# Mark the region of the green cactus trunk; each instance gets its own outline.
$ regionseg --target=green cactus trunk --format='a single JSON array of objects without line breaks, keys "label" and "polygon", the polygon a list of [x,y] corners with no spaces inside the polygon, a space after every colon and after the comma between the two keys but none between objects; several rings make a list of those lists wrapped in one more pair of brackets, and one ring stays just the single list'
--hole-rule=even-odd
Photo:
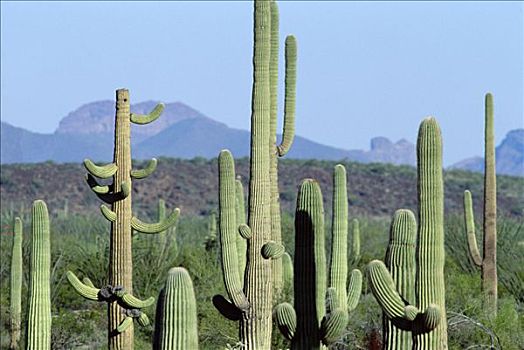
[{"label": "green cactus trunk", "polygon": [[439,323],[435,330],[428,332],[414,333],[414,349],[437,349],[442,350],[447,349],[447,325],[445,307],[445,294],[444,271],[445,258],[444,243],[444,211],[442,167],[442,144],[440,128],[434,118],[426,118],[420,126],[417,147],[417,176],[419,207],[419,221],[417,255],[416,294],[418,308],[423,310],[434,304],[441,310]]},{"label": "green cactus trunk", "polygon": [[10,282],[10,327],[11,335],[9,348],[13,350],[19,348],[19,344],[21,333],[21,296],[23,272],[23,256],[22,252],[23,230],[22,220],[17,216],[14,221],[13,237],[11,261]]},{"label": "green cactus trunk", "polygon": [[[385,259],[385,263],[390,272],[395,284],[396,289],[409,304],[415,304],[416,255],[415,254],[417,228],[414,214],[408,210],[397,210],[392,221],[390,231],[390,237]],[[384,345],[385,349],[408,350],[412,350],[412,335],[410,331],[403,329],[395,324],[391,319],[384,315],[383,318],[383,327]]]},{"label": "green cactus trunk", "polygon": [[30,267],[29,281],[30,281],[28,314],[27,321],[27,334],[26,349],[31,350],[46,350],[51,349],[51,309],[50,286],[51,259],[50,254],[50,233],[48,212],[46,204],[40,200],[33,202],[32,213],[31,262]]},{"label": "green cactus trunk", "polygon": [[187,271],[184,268],[179,267],[170,269],[165,285],[158,302],[156,323],[155,327],[155,344],[153,348],[156,350],[198,350],[198,332],[197,330],[198,322],[195,296],[191,279]]},{"label": "green cactus trunk", "polygon": [[[236,205],[236,219],[237,227],[239,227],[246,224],[246,215],[245,208],[244,189],[242,183],[240,179],[236,179],[235,183]],[[237,233],[236,237],[238,261],[239,276],[243,287],[244,283],[243,279],[244,279],[247,257],[247,242],[245,238],[238,234]]]}]

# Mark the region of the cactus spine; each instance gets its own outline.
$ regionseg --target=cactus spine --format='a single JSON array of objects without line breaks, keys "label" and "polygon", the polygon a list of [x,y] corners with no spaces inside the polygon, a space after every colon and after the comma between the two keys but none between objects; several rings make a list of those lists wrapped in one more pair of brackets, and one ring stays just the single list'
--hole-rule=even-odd
[{"label": "cactus spine", "polygon": [[294,270],[295,275],[294,286],[294,300],[295,308],[288,303],[281,303],[275,307],[275,319],[279,328],[284,336],[291,341],[291,349],[321,349],[341,336],[348,322],[348,312],[355,308],[360,297],[362,277],[359,270],[352,270],[349,287],[346,287],[347,276],[347,205],[346,179],[344,166],[336,165],[334,176],[333,238],[329,289],[327,289],[326,261],[324,245],[324,212],[320,187],[315,180],[307,179],[303,181],[298,194],[295,221],[295,233],[296,231]]},{"label": "cactus spine", "polygon": [[[404,248],[397,252],[395,246],[397,231],[404,231],[397,235],[408,240],[410,227],[413,223],[413,218],[404,212],[403,225],[399,223],[401,213],[397,214],[392,230],[388,259],[398,257],[403,260],[404,267],[396,267],[391,274],[382,261],[374,260],[368,266],[368,276],[371,289],[375,297],[382,308],[385,316],[397,327],[412,333],[413,349],[427,350],[447,349],[447,328],[445,306],[444,263],[443,185],[442,172],[442,145],[440,128],[434,118],[426,118],[420,125],[417,143],[417,162],[419,213],[419,224],[418,229],[414,294],[416,306],[409,304],[411,288],[407,291],[413,272],[403,271],[403,277],[397,274],[409,266],[408,260],[412,253],[409,244],[403,244]],[[399,349],[401,345],[386,342],[386,349]],[[390,334],[397,333],[394,329]],[[401,286],[399,291],[396,286]]]},{"label": "cactus spine", "polygon": [[496,225],[497,221],[496,192],[496,171],[494,135],[493,96],[488,92],[485,97],[485,158],[484,191],[484,207],[483,226],[484,234],[483,257],[481,257],[476,243],[474,216],[473,212],[472,203],[471,192],[467,190],[464,193],[464,201],[465,223],[468,240],[469,253],[475,265],[482,269],[482,287],[485,300],[484,304],[489,313],[494,316],[497,312],[497,301],[498,297],[497,284],[498,279],[497,277],[496,250],[497,236]]},{"label": "cactus spine", "polygon": [[21,332],[21,298],[22,280],[23,276],[22,272],[23,266],[22,243],[23,239],[23,228],[21,218],[15,217],[14,224],[11,261],[10,282],[10,322],[11,330],[10,349],[18,349]]},{"label": "cactus spine", "polygon": [[31,350],[44,350],[51,349],[51,309],[50,286],[51,259],[50,254],[50,235],[48,211],[45,202],[38,200],[33,203],[32,212],[32,229],[31,252],[31,260],[29,278],[30,283],[28,312],[27,323],[27,334],[26,349]]},{"label": "cactus spine", "polygon": [[[253,76],[251,125],[250,174],[248,194],[248,223],[238,225],[240,214],[236,214],[234,161],[232,155],[227,151],[222,151],[219,157],[219,170],[220,234],[222,265],[226,289],[231,302],[220,296],[215,296],[214,303],[227,318],[240,319],[240,341],[246,349],[269,349],[271,344],[273,286],[272,261],[279,258],[283,252],[280,235],[274,236],[272,224],[280,221],[279,208],[271,205],[279,200],[272,193],[272,181],[276,186],[276,162],[271,176],[272,157],[286,153],[291,143],[293,131],[292,117],[286,117],[283,144],[276,147],[271,126],[271,83],[275,70],[271,71],[271,27],[272,7],[276,9],[275,4],[266,0],[254,0],[254,31]],[[246,265],[242,267],[243,253],[237,254],[244,241],[237,243],[239,234],[243,239],[247,239]],[[295,61],[291,57],[296,55],[294,39],[290,39],[287,48],[288,61]],[[294,114],[294,95],[287,97],[286,108],[287,115]],[[294,90],[294,78],[290,77],[286,87],[289,91]],[[282,290],[282,268],[280,264],[279,281]],[[287,70],[293,70],[294,63],[289,63]],[[273,29],[278,28],[275,22]],[[272,214],[279,215],[272,218]],[[279,14],[274,13],[277,19]]]},{"label": "cactus spine", "polygon": [[[149,324],[146,314],[142,313],[140,309],[150,306],[154,301],[154,297],[143,301],[133,296],[132,279],[132,266],[131,233],[132,229],[142,233],[159,233],[164,231],[175,224],[180,211],[176,208],[170,216],[156,223],[145,223],[132,215],[132,179],[142,179],[150,175],[156,168],[157,161],[153,158],[145,169],[133,170],[131,162],[130,129],[131,123],[142,125],[152,122],[158,118],[164,109],[163,104],[157,105],[151,113],[146,115],[138,115],[130,112],[129,90],[120,88],[116,93],[115,138],[113,163],[100,166],[87,159],[83,162],[89,173],[87,177],[88,184],[99,198],[111,205],[111,209],[102,204],[101,208],[102,214],[111,222],[110,249],[108,286],[100,289],[84,284],[71,272],[67,273],[68,280],[81,295],[92,300],[108,302],[108,349],[133,349],[133,318],[143,325]],[[113,184],[104,186],[99,185],[95,177],[102,178],[113,178]]]},{"label": "cactus spine", "polygon": [[177,267],[170,270],[163,290],[160,295],[157,308],[157,321],[155,331],[155,350],[182,350],[191,349],[198,350],[198,334],[197,327],[198,323],[196,307],[196,300],[191,279],[187,271],[181,267]]},{"label": "cactus spine", "polygon": [[[281,220],[278,181],[278,158],[284,156],[289,150],[293,142],[295,129],[296,74],[297,45],[295,37],[291,35],[286,37],[285,46],[285,87],[284,120],[282,139],[280,145],[277,145],[277,134],[278,94],[278,82],[279,40],[279,15],[277,1],[271,0],[271,19],[270,26],[271,30],[270,49],[270,64],[269,68],[270,82],[270,167],[271,205],[271,240],[279,244],[282,242],[281,231]],[[282,259],[272,259],[272,268],[275,298],[280,298],[282,290],[284,285]]]}]

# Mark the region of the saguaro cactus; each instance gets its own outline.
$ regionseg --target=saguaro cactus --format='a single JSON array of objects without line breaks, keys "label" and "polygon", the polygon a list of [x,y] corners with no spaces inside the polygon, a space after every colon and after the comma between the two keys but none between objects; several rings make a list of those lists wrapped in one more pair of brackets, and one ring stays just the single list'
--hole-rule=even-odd
[{"label": "saguaro cactus", "polygon": [[33,203],[32,212],[32,229],[31,252],[31,260],[29,276],[30,285],[29,292],[29,300],[26,335],[27,336],[26,349],[31,350],[46,350],[51,349],[51,309],[50,286],[51,259],[50,254],[50,235],[48,211],[45,202],[41,200],[38,200]]},{"label": "saguaro cactus", "polygon": [[[284,120],[282,138],[280,145],[277,145],[277,133],[278,96],[279,28],[279,15],[277,1],[271,0],[271,19],[270,26],[271,30],[270,49],[270,63],[269,67],[270,83],[270,167],[271,207],[271,240],[279,244],[282,242],[281,231],[281,220],[278,181],[278,158],[284,156],[289,150],[293,142],[295,127],[296,76],[297,45],[295,37],[291,35],[287,36],[285,42],[285,87]],[[279,299],[284,284],[281,259],[272,259],[272,268],[275,296]]]},{"label": "saguaro cactus", "polygon": [[169,270],[167,279],[164,287],[160,294],[157,307],[157,314],[155,328],[155,342],[153,348],[156,350],[179,350],[198,349],[198,333],[197,329],[198,323],[196,307],[196,300],[191,279],[187,271],[181,267],[177,267]]},{"label": "saguaro cactus", "polygon": [[275,307],[275,319],[278,326],[284,336],[291,341],[291,349],[321,349],[341,336],[348,322],[348,312],[355,308],[360,297],[362,277],[359,270],[352,270],[349,287],[346,287],[347,277],[347,196],[344,201],[345,183],[345,169],[340,165],[335,168],[335,187],[334,200],[332,257],[330,271],[330,285],[327,289],[326,261],[324,245],[324,212],[320,187],[315,180],[307,179],[303,181],[298,194],[295,221],[295,227],[296,237],[295,241],[294,280],[294,307],[289,303],[281,303]]},{"label": "saguaro cactus", "polygon": [[21,298],[22,280],[23,276],[22,272],[23,266],[22,243],[23,239],[23,226],[20,218],[16,217],[14,221],[13,237],[11,261],[10,282],[10,322],[11,330],[10,349],[18,349],[21,332]]},{"label": "saguaro cactus", "polygon": [[[273,2],[265,0],[255,0],[254,21],[253,85],[252,96],[250,170],[247,224],[241,224],[239,229],[236,211],[234,165],[232,155],[227,151],[222,151],[219,157],[220,183],[220,233],[222,264],[226,289],[232,303],[219,296],[214,297],[214,303],[226,317],[240,319],[240,341],[246,349],[269,349],[271,344],[273,286],[272,261],[281,257],[284,251],[281,241],[280,234],[273,236],[272,223],[279,223],[279,211],[274,205],[278,199],[274,194],[276,182],[276,163],[271,161],[277,153],[283,155],[290,146],[293,132],[292,119],[290,115],[294,114],[294,94],[289,93],[294,89],[294,78],[292,73],[296,54],[295,39],[289,39],[287,46],[287,85],[288,95],[286,105],[285,133],[282,145],[276,147],[276,129],[271,126],[272,101],[271,97],[272,75],[275,71],[270,72],[272,51],[271,46],[271,27],[277,28],[277,22],[272,25],[271,13],[276,7]],[[242,241],[238,242],[238,233],[247,241],[247,249],[245,271],[242,275],[243,266],[239,266],[244,255],[238,253],[239,246],[243,245]],[[280,264],[280,273],[277,272],[281,290],[282,268]],[[270,175],[273,163],[274,176]],[[274,15],[278,18],[276,11]]]},{"label": "saguaro cactus", "polygon": [[487,309],[492,315],[496,315],[498,294],[497,287],[497,266],[496,262],[497,258],[496,250],[497,246],[497,232],[496,225],[497,221],[496,190],[496,171],[494,135],[493,98],[491,94],[487,93],[485,97],[485,162],[484,185],[484,207],[483,226],[484,232],[483,257],[480,255],[476,240],[474,217],[471,194],[469,190],[464,191],[464,205],[465,223],[468,242],[469,252],[474,264],[482,269],[482,284],[485,300],[485,305]]},{"label": "saguaro cactus", "polygon": [[[403,260],[400,267],[394,264],[391,272],[380,260],[373,260],[368,266],[368,276],[371,289],[388,320],[384,324],[385,328],[384,333],[390,336],[394,334],[403,335],[398,330],[389,328],[392,324],[399,329],[412,332],[413,349],[430,350],[447,349],[447,328],[445,306],[444,263],[443,183],[442,174],[442,145],[440,128],[434,118],[426,118],[420,125],[417,143],[417,160],[419,215],[419,220],[417,244],[414,295],[413,300],[410,284],[414,274],[409,268],[412,255],[412,247],[409,243],[414,219],[408,212],[397,213],[392,229],[387,259],[391,266],[394,261]],[[403,340],[398,342],[385,340],[386,349],[406,349],[411,346]]]},{"label": "saguaro cactus", "polygon": [[[87,177],[88,184],[99,198],[111,205],[111,209],[104,205],[100,206],[104,217],[111,222],[110,255],[109,267],[108,286],[98,289],[82,283],[72,272],[68,272],[67,277],[72,286],[83,296],[91,300],[104,301],[108,303],[108,343],[109,349],[133,349],[133,318],[143,325],[150,323],[146,315],[139,310],[153,304],[154,298],[141,301],[133,296],[132,279],[132,266],[131,233],[132,229],[142,233],[153,234],[163,232],[176,223],[179,213],[179,208],[175,209],[172,214],[161,221],[153,224],[145,223],[133,216],[131,199],[132,179],[142,179],[150,175],[156,169],[157,161],[153,158],[145,169],[133,170],[131,164],[130,130],[131,123],[142,125],[147,124],[157,119],[163,111],[163,104],[157,105],[149,115],[139,115],[130,113],[130,102],[128,89],[121,89],[116,91],[116,110],[114,155],[113,163],[105,165],[95,165],[92,161],[85,159],[84,164],[89,173]],[[100,185],[94,177],[105,179],[113,177],[112,185]]]}]

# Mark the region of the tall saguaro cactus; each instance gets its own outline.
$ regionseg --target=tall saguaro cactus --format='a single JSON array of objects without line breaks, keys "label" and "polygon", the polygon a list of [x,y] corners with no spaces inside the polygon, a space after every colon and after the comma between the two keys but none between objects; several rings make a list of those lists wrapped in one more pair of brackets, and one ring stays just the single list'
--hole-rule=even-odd
[{"label": "tall saguaro cactus", "polygon": [[50,234],[48,210],[45,202],[41,200],[33,202],[32,213],[31,262],[29,276],[30,285],[29,292],[29,300],[26,335],[26,349],[31,350],[46,350],[51,349],[51,308],[50,285],[51,262],[50,251]]},{"label": "tall saguaro cactus", "polygon": [[485,157],[484,190],[484,206],[483,227],[484,233],[483,256],[480,255],[476,240],[474,217],[471,194],[469,190],[464,191],[464,205],[465,223],[468,242],[469,252],[474,264],[482,269],[482,285],[485,301],[485,305],[487,309],[492,315],[496,315],[498,294],[497,285],[498,281],[497,274],[497,256],[496,252],[497,248],[497,230],[496,225],[497,221],[496,188],[496,167],[495,156],[494,133],[493,99],[492,94],[487,93],[485,97]]},{"label": "tall saguaro cactus", "polygon": [[197,332],[198,321],[196,307],[196,301],[192,282],[188,272],[183,268],[177,267],[169,270],[167,280],[158,300],[156,321],[155,328],[155,340],[153,349],[158,350],[198,350],[198,330]]},{"label": "tall saguaro cactus", "polygon": [[[426,118],[420,125],[417,143],[417,169],[418,181],[419,221],[416,251],[416,268],[414,272],[410,267],[413,262],[413,243],[414,217],[409,212],[403,211],[397,213],[392,228],[386,261],[389,265],[390,270],[378,259],[368,264],[368,276],[371,289],[382,309],[386,319],[384,324],[386,339],[385,343],[386,349],[403,349],[438,350],[447,349],[447,327],[445,307],[444,262],[443,184],[442,173],[442,145],[440,128],[434,118]],[[413,345],[411,346],[401,331],[411,332]],[[397,335],[403,339],[397,340],[389,338]],[[413,289],[410,285],[415,281]]]},{"label": "tall saguaro cactus", "polygon": [[303,181],[298,194],[295,221],[295,242],[294,307],[288,303],[281,303],[275,307],[275,320],[283,335],[291,341],[291,349],[321,349],[341,336],[348,322],[349,312],[355,308],[360,297],[362,278],[359,270],[352,270],[349,286],[347,288],[347,199],[345,169],[340,165],[336,165],[334,177],[333,238],[329,276],[329,288],[327,288],[324,223],[324,212],[320,187],[315,180],[307,179]]},{"label": "tall saguaro cactus", "polygon": [[[278,96],[279,38],[279,15],[277,1],[271,0],[271,17],[270,26],[271,30],[270,49],[270,64],[269,68],[270,80],[270,165],[271,209],[271,240],[279,244],[282,242],[281,231],[281,219],[278,180],[278,158],[284,156],[289,150],[293,142],[295,127],[296,76],[297,45],[295,37],[291,35],[287,36],[285,42],[285,89],[284,118],[282,138],[280,145],[277,145],[277,133]],[[279,298],[284,285],[282,259],[272,259],[272,268],[275,297]]]},{"label": "tall saguaro cactus", "polygon": [[[132,230],[149,234],[161,233],[176,223],[179,213],[179,208],[175,209],[171,215],[156,223],[145,223],[132,215],[132,179],[142,179],[150,175],[156,168],[157,161],[153,158],[146,168],[137,170],[132,169],[131,158],[130,135],[131,123],[142,125],[152,122],[158,118],[164,109],[163,104],[157,105],[149,115],[138,115],[130,112],[129,90],[120,88],[116,93],[116,109],[114,155],[113,162],[105,165],[95,165],[92,161],[85,159],[84,164],[89,173],[87,177],[88,184],[99,198],[111,205],[111,209],[104,205],[100,206],[104,217],[111,222],[109,270],[108,275],[108,286],[99,289],[81,282],[70,270],[67,275],[69,281],[79,294],[89,299],[108,303],[108,343],[109,349],[133,349],[133,319],[137,320],[141,325],[146,325],[150,322],[142,309],[155,303],[153,297],[143,301],[133,296],[132,275]],[[113,181],[111,185],[100,185],[94,177],[105,179],[112,177]]]},{"label": "tall saguaro cactus", "polygon": [[[239,224],[241,218],[237,218],[235,195],[236,191],[233,156],[227,151],[222,151],[219,157],[219,170],[220,234],[222,265],[226,289],[231,302],[220,296],[214,297],[214,303],[225,316],[240,321],[240,340],[245,349],[269,349],[271,344],[273,287],[275,278],[279,281],[279,291],[283,286],[282,265],[278,264],[275,269],[277,277],[272,276],[272,263],[284,253],[280,233],[280,210],[278,206],[276,157],[286,153],[292,142],[293,129],[296,46],[294,38],[287,39],[286,49],[286,118],[282,145],[276,146],[276,125],[274,109],[276,105],[276,78],[279,74],[274,65],[278,59],[278,41],[277,34],[273,35],[273,46],[276,42],[276,49],[272,49],[272,30],[278,32],[276,5],[273,1],[263,0],[254,0],[254,39],[251,132],[250,173],[248,194],[248,217],[247,224]],[[245,242],[237,240],[239,233],[247,242],[246,266],[241,266],[244,254],[238,252]]]},{"label": "tall saguaro cactus", "polygon": [[21,332],[21,296],[23,272],[23,257],[22,252],[23,230],[22,220],[17,216],[14,221],[13,237],[11,261],[10,282],[10,322],[11,330],[10,349],[19,349],[19,344]]}]

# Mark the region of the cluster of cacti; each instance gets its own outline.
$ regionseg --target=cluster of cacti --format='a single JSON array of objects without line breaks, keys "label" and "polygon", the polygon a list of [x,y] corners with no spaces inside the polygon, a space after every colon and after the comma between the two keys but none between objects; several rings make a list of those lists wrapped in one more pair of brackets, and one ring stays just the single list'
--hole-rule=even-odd
[{"label": "cluster of cacti", "polygon": [[483,239],[483,256],[480,255],[476,240],[474,217],[471,193],[468,189],[464,193],[464,208],[465,224],[470,255],[475,265],[481,268],[482,272],[482,285],[485,301],[484,303],[487,310],[491,315],[496,315],[497,311],[497,300],[498,296],[497,285],[498,281],[497,276],[497,224],[496,185],[496,169],[494,140],[493,96],[488,92],[485,97],[485,139],[484,194]]},{"label": "cluster of cacti", "polygon": [[426,118],[420,125],[417,143],[417,177],[419,222],[417,238],[415,216],[407,210],[397,211],[391,229],[386,265],[381,261],[375,260],[368,264],[369,285],[384,314],[384,344],[386,349],[447,349],[447,328],[445,302],[444,267],[444,226],[443,217],[444,211],[442,167],[442,145],[440,129],[434,118]]},{"label": "cluster of cacti", "polygon": [[277,156],[282,156],[288,151],[293,139],[294,127],[296,64],[296,40],[291,36],[286,39],[286,93],[284,131],[282,143],[276,146],[276,126],[278,66],[278,10],[275,1],[255,0],[254,19],[253,89],[252,95],[250,171],[247,224],[243,222],[244,218],[242,213],[237,214],[237,202],[240,209],[241,199],[235,199],[235,194],[244,194],[235,178],[233,156],[226,150],[219,155],[220,186],[219,193],[220,211],[219,215],[222,264],[226,289],[232,303],[219,296],[214,297],[215,304],[227,316],[240,320],[240,341],[246,349],[266,349],[270,347],[273,297],[273,285],[278,296],[283,287],[282,264],[278,258],[285,252],[281,242],[277,168]]},{"label": "cluster of cacti", "polygon": [[276,323],[284,336],[291,341],[291,349],[319,349],[333,342],[342,336],[348,323],[349,312],[355,308],[360,298],[362,279],[360,270],[352,270],[349,286],[347,286],[348,265],[347,248],[348,227],[347,214],[348,205],[346,187],[346,174],[344,166],[336,165],[334,173],[334,181],[331,260],[329,272],[329,286],[327,282],[327,272],[325,252],[324,213],[322,195],[319,185],[315,180],[307,179],[303,181],[298,194],[295,221],[294,307],[289,303],[282,303],[276,306],[274,311]]},{"label": "cluster of cacti", "polygon": [[198,350],[198,333],[197,329],[198,323],[196,308],[196,301],[194,293],[192,281],[188,273],[184,268],[178,267],[169,270],[167,279],[158,299],[156,312],[154,342],[153,349],[158,350]]},{"label": "cluster of cacti", "polygon": [[21,333],[21,309],[22,297],[23,259],[22,251],[23,231],[22,220],[17,216],[14,221],[13,238],[11,261],[10,282],[10,324],[11,330],[10,349],[18,349]]},{"label": "cluster of cacti", "polygon": [[[142,125],[152,122],[158,118],[164,109],[163,104],[158,104],[148,116],[130,113],[130,102],[128,89],[118,89],[116,93],[116,109],[114,155],[113,162],[105,165],[96,165],[87,158],[83,163],[88,171],[87,182],[96,195],[105,202],[111,205],[111,209],[102,204],[101,210],[104,217],[111,222],[110,245],[110,251],[108,285],[101,288],[96,288],[86,279],[83,284],[70,270],[67,275],[69,281],[79,294],[91,300],[103,301],[108,303],[108,349],[133,349],[133,319],[137,320],[141,325],[147,325],[149,321],[146,314],[140,310],[155,303],[153,298],[142,301],[133,296],[132,271],[132,230],[143,233],[154,234],[163,232],[176,223],[180,211],[176,208],[170,216],[152,224],[142,222],[132,214],[132,179],[142,179],[150,175],[156,168],[157,161],[153,158],[145,169],[132,170],[130,139],[131,123]],[[100,185],[94,177],[105,179],[112,178],[112,185]]]},{"label": "cluster of cacti", "polygon": [[51,264],[50,241],[50,231],[48,211],[45,202],[38,200],[33,203],[32,214],[31,260],[29,274],[29,300],[26,333],[26,349],[31,350],[46,350],[51,349],[51,305],[50,282]]}]

